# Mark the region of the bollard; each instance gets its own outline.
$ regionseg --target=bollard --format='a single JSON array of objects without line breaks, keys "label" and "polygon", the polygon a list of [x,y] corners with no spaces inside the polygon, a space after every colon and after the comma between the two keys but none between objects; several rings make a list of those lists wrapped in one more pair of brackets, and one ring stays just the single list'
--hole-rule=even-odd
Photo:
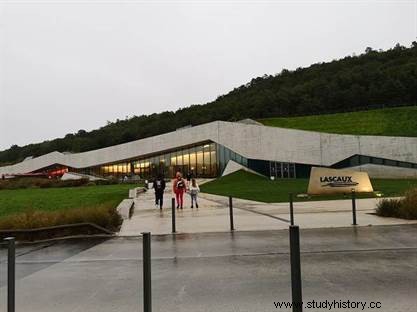
[{"label": "bollard", "polygon": [[299,227],[292,225],[289,227],[290,237],[290,256],[291,272],[291,276],[292,296],[293,312],[302,312],[302,288],[301,273],[300,252]]},{"label": "bollard", "polygon": [[142,232],[143,252],[143,284],[144,312],[152,312],[152,302],[151,279],[151,232]]},{"label": "bollard", "polygon": [[233,200],[231,196],[229,196],[229,207],[230,223],[230,230],[233,231],[234,231],[234,227],[233,212]]},{"label": "bollard", "polygon": [[7,284],[7,312],[15,312],[15,238],[13,237],[8,237],[10,238],[5,238],[6,243],[7,241],[8,247],[8,272],[7,279],[8,277]]},{"label": "bollard", "polygon": [[291,193],[289,193],[289,197],[290,211],[290,224],[293,225],[294,225],[294,221],[293,204],[293,194]]},{"label": "bollard", "polygon": [[356,216],[356,199],[355,190],[352,190],[352,212],[353,224],[351,225],[357,225]]},{"label": "bollard", "polygon": [[172,198],[171,203],[172,201],[172,233],[175,233],[176,231],[176,221],[175,212],[176,214],[175,209],[175,198]]}]

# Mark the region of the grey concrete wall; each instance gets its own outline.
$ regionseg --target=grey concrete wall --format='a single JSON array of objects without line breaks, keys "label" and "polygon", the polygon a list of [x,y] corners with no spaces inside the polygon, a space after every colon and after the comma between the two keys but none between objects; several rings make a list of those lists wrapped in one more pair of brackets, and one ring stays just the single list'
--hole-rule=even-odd
[{"label": "grey concrete wall", "polygon": [[339,161],[347,158],[355,154],[359,154],[398,160],[417,163],[417,138],[403,137],[371,136],[361,136],[332,134],[280,128],[238,124],[221,122],[219,125],[219,142],[229,148],[248,158],[289,162],[295,162],[327,166],[331,165]]},{"label": "grey concrete wall", "polygon": [[165,134],[131,142],[97,150],[75,154],[64,154],[55,152],[22,162],[13,166],[0,167],[0,174],[26,173],[55,164],[61,164],[76,168],[82,168],[120,161],[204,141],[210,140],[221,144],[248,158],[266,160],[303,163],[317,165],[328,166],[355,154],[359,154],[417,163],[417,138],[401,137],[341,135],[298,130],[217,121],[194,127],[183,129]]},{"label": "grey concrete wall", "polygon": [[351,167],[351,169],[361,171],[367,172],[371,178],[388,178],[407,179],[411,178],[413,179],[417,179],[417,169],[411,168],[406,168],[389,166],[385,166],[373,164],[366,164],[359,166]]}]

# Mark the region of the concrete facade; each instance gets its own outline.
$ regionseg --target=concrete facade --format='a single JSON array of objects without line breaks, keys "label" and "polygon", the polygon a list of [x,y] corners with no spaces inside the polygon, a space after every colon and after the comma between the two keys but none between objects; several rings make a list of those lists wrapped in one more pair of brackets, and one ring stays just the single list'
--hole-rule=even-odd
[{"label": "concrete facade", "polygon": [[361,171],[367,172],[371,177],[376,178],[408,178],[417,179],[417,169],[411,168],[402,168],[398,167],[384,166],[372,164],[360,165],[362,166],[351,167],[351,169]]},{"label": "concrete facade", "polygon": [[[201,142],[210,141],[220,144],[248,159],[297,163],[319,166],[330,166],[356,154],[407,162],[417,164],[417,138],[407,137],[371,136],[342,135],[255,125],[250,124],[216,121],[213,122],[127,143],[96,150],[74,154],[65,154],[58,152],[53,152],[39,157],[33,158],[11,166],[0,167],[0,174],[10,174],[29,173],[56,164],[62,165],[74,168],[85,168],[105,164],[113,163],[164,151]],[[364,170],[371,169],[379,175],[387,166],[379,169],[369,166],[361,168]],[[407,169],[401,172],[407,172],[407,176],[415,177],[416,168]]]}]

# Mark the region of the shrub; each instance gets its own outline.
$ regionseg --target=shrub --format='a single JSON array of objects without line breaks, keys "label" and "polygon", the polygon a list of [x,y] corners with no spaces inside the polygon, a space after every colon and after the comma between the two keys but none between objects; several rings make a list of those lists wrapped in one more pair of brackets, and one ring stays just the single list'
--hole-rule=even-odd
[{"label": "shrub", "polygon": [[93,223],[112,231],[117,231],[122,223],[122,220],[115,207],[110,203],[101,204],[101,205],[72,209],[65,211],[50,212],[30,210],[19,214],[7,216],[0,219],[0,230],[30,229],[60,225],[80,223]]},{"label": "shrub", "polygon": [[70,180],[63,181],[58,179],[52,179],[36,177],[37,178],[29,178],[23,177],[25,178],[18,178],[7,180],[0,180],[0,189],[15,189],[38,188],[64,187],[82,186],[85,185],[90,181],[88,179]]},{"label": "shrub", "polygon": [[[109,185],[120,184],[122,182],[115,178],[104,179],[102,180],[91,181],[87,178],[83,178],[76,180],[70,180],[50,179],[42,177],[21,177],[13,179],[0,180],[0,190],[5,189],[15,189],[38,188],[68,187],[90,186],[99,185]],[[144,181],[140,180],[130,181],[130,180],[122,183],[132,184],[140,186],[144,186]]]},{"label": "shrub", "polygon": [[415,188],[408,190],[405,194],[405,195],[404,199],[402,199],[400,208],[399,209],[399,213],[402,218],[407,219],[411,219],[416,220],[417,218],[417,188]]},{"label": "shrub", "polygon": [[405,193],[405,197],[401,199],[382,199],[377,205],[376,214],[380,216],[386,217],[390,217],[408,219],[417,219],[417,187],[409,190]]},{"label": "shrub", "polygon": [[399,213],[399,209],[401,202],[401,200],[397,199],[382,199],[382,200],[378,202],[376,211],[377,215],[383,216],[386,217],[398,217]]}]

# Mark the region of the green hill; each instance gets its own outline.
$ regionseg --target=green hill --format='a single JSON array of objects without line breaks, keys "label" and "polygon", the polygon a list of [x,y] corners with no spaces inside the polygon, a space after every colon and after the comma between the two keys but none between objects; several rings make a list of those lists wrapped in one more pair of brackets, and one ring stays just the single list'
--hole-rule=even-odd
[{"label": "green hill", "polygon": [[[10,149],[0,152],[0,165],[17,162],[29,156],[39,156],[54,151],[82,152],[119,144],[168,132],[187,125],[197,125],[215,120],[234,121],[247,118],[257,119],[273,117],[282,117],[312,115],[350,111],[366,110],[379,107],[394,107],[400,104],[417,105],[417,41],[408,48],[398,45],[386,51],[377,51],[367,47],[364,54],[351,56],[325,63],[318,63],[305,68],[298,68],[292,71],[284,69],[277,74],[258,77],[209,103],[189,106],[175,111],[168,111],[156,114],[137,116],[113,122],[90,132],[80,130],[76,133],[69,133],[64,137],[20,147],[14,144]],[[349,126],[342,131],[348,131],[353,127]]]},{"label": "green hill", "polygon": [[417,106],[411,106],[409,107],[403,107],[364,111],[357,112],[320,115],[297,117],[287,117],[260,119],[258,121],[267,126],[279,127],[306,130],[332,133],[343,134],[366,135],[406,136],[411,137],[417,137]]}]

